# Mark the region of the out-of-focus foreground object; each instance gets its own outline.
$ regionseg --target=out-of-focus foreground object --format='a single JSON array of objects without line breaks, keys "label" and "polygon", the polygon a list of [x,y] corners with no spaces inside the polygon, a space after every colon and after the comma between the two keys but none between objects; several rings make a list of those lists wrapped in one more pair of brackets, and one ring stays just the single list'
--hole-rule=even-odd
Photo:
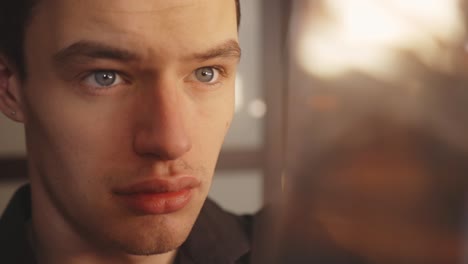
[{"label": "out-of-focus foreground object", "polygon": [[466,263],[468,259],[466,249],[468,170],[468,104],[467,1],[453,0],[296,0],[291,2],[286,65],[288,82],[286,104],[285,166],[282,181],[283,191],[264,219],[277,219],[260,237],[269,250],[259,251],[258,262],[271,263],[412,263]]}]

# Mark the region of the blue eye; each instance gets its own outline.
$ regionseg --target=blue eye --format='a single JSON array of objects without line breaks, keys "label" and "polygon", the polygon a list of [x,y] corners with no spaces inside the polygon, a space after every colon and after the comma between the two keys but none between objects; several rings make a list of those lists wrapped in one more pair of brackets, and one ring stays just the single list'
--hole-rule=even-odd
[{"label": "blue eye", "polygon": [[94,74],[94,76],[96,83],[102,86],[108,86],[113,85],[116,79],[116,73],[112,72],[108,72],[102,71],[104,72],[98,72]]},{"label": "blue eye", "polygon": [[217,69],[213,67],[205,67],[195,70],[195,76],[198,81],[205,83],[209,83],[213,82],[217,80],[219,76],[219,73]]},{"label": "blue eye", "polygon": [[88,85],[96,88],[109,87],[122,83],[123,81],[119,74],[114,71],[95,71],[90,74],[86,77],[85,82]]}]

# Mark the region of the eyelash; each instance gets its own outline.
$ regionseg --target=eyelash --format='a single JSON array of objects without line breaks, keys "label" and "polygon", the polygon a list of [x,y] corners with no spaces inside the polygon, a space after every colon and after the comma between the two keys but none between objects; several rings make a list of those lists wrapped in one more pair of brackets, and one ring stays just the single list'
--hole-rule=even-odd
[{"label": "eyelash", "polygon": [[[128,83],[129,82],[127,76],[121,72],[116,70],[104,69],[95,69],[93,70],[87,71],[77,76],[78,81],[80,86],[84,87],[86,90],[92,94],[97,95],[104,94],[108,92],[110,92],[117,86]],[[113,84],[108,86],[104,86],[92,85],[85,83],[91,78],[95,78],[96,73],[104,73],[113,73],[116,77],[116,82],[120,80],[121,83]]]},{"label": "eyelash", "polygon": [[[105,93],[122,84],[129,83],[128,76],[117,70],[105,69],[94,69],[82,74],[78,77],[80,85],[84,86],[87,90],[94,94],[101,94]],[[120,79],[122,83],[118,84],[114,84],[107,86],[94,86],[86,84],[85,83],[88,78],[95,78],[95,74],[103,72],[107,72],[112,73],[116,75],[118,79]],[[225,67],[218,65],[212,65],[210,66],[203,66],[197,68],[191,72],[190,76],[194,76],[197,70],[205,68],[211,68],[218,72],[218,77],[216,81],[212,83],[207,83],[197,80],[193,81],[199,85],[203,85],[212,87],[220,84],[222,79],[227,78],[229,75]],[[193,78],[196,79],[196,77]]]},{"label": "eyelash", "polygon": [[224,66],[214,65],[216,66],[209,66],[212,67],[215,69],[217,69],[222,77],[227,78],[229,74],[228,73],[228,72]]}]

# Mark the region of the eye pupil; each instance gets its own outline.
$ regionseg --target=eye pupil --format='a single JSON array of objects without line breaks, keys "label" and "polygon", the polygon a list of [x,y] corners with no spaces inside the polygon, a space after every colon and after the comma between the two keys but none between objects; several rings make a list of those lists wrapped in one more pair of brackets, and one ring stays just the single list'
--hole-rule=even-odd
[{"label": "eye pupil", "polygon": [[215,75],[215,72],[213,68],[205,67],[207,68],[201,68],[197,70],[196,71],[196,76],[199,81],[204,82],[210,82],[214,79]]},{"label": "eye pupil", "polygon": [[116,73],[107,71],[103,71],[95,73],[95,79],[96,83],[102,86],[109,86],[111,85],[115,82],[116,78]]}]

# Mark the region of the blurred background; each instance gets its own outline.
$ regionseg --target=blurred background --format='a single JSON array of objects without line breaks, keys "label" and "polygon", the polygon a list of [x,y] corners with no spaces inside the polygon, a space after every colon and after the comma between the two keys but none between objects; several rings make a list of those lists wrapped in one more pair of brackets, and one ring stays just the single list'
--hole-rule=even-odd
[{"label": "blurred background", "polygon": [[466,0],[296,0],[282,3],[283,45],[280,53],[283,76],[283,157],[278,157],[283,163],[281,176],[275,180],[281,184],[271,214],[265,218],[270,226],[260,236],[261,245],[264,249],[262,263],[468,263],[466,248],[466,224],[468,177],[468,104]]},{"label": "blurred background", "polygon": [[[236,115],[222,151],[210,196],[227,209],[239,213],[253,213],[266,205],[257,221],[254,263],[442,263],[468,263],[467,241],[468,133],[467,0],[241,0],[242,18],[240,37],[243,55],[237,80]],[[26,171],[22,127],[0,116],[0,212],[16,187],[25,182]]]}]

